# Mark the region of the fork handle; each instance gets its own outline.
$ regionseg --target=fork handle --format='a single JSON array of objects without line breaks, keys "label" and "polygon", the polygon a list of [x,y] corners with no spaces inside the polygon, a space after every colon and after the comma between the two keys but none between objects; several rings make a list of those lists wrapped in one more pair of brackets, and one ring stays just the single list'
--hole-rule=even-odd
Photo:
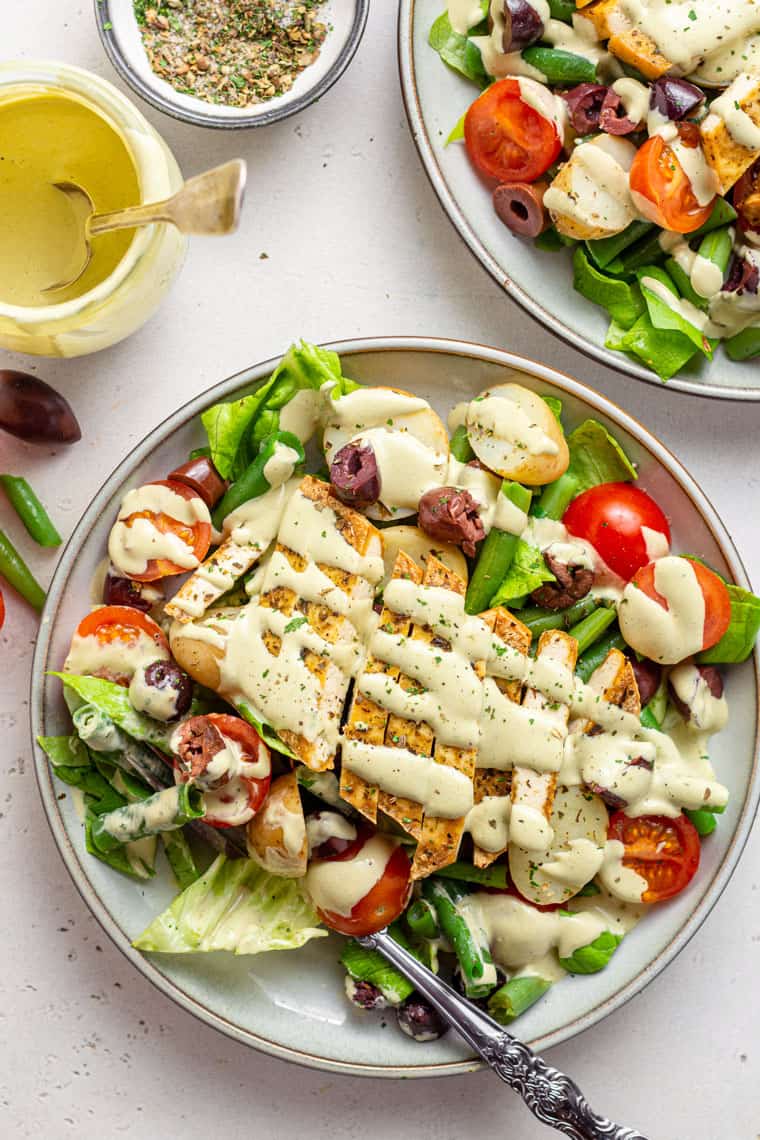
[{"label": "fork handle", "polygon": [[412,982],[418,990],[456,1030],[501,1079],[518,1093],[537,1119],[574,1140],[648,1140],[639,1131],[616,1124],[593,1111],[575,1082],[559,1070],[547,1064],[526,1045],[507,1032],[482,1010],[462,997],[384,931],[356,939],[364,947],[378,950]]}]

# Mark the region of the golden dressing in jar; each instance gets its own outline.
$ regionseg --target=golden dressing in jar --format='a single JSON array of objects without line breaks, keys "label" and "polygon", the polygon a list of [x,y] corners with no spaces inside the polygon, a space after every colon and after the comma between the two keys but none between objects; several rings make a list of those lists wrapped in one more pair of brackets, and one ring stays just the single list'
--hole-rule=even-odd
[{"label": "golden dressing in jar", "polygon": [[94,238],[92,261],[83,276],[71,286],[51,294],[43,291],[53,283],[70,277],[83,243],[82,224],[67,197],[53,186],[54,182],[71,181],[83,187],[92,198],[96,212],[106,212],[138,204],[141,199],[137,170],[124,138],[113,124],[74,94],[40,90],[0,101],[0,303],[28,307],[45,306],[77,298],[106,280],[124,257],[134,237],[134,231],[119,231]]}]

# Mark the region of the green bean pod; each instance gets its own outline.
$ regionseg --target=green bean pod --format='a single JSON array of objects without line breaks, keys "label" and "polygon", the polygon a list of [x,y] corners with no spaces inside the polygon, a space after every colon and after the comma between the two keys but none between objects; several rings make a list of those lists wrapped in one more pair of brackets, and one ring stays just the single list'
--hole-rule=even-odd
[{"label": "green bean pod", "polygon": [[542,633],[557,629],[568,630],[590,614],[597,608],[598,602],[590,594],[564,610],[554,610],[537,607],[531,607],[524,610],[520,616],[521,620],[531,631],[534,638],[539,637]]},{"label": "green bean pod", "polygon": [[[493,527],[485,539],[468,585],[465,601],[465,611],[470,614],[477,614],[487,609],[499,586],[505,577],[514,558],[519,536]],[[531,492],[520,484],[505,480],[499,493],[504,495],[521,510],[528,511],[531,499]]]},{"label": "green bean pod", "polygon": [[26,479],[2,473],[0,480],[11,504],[30,535],[42,547],[55,547],[61,545],[62,539],[43,505]]},{"label": "green bean pod", "polygon": [[524,49],[521,54],[524,61],[541,72],[549,84],[576,84],[596,81],[597,65],[585,57],[560,49],[542,46],[532,46]]},{"label": "green bean pod", "polygon": [[18,591],[33,608],[40,612],[44,606],[46,594],[35,578],[6,534],[0,529],[0,573],[12,587]]},{"label": "green bean pod", "polygon": [[492,994],[488,1001],[488,1012],[499,1024],[506,1025],[512,1022],[540,999],[552,985],[551,981],[538,976],[520,976],[508,981]]},{"label": "green bean pod", "polygon": [[405,915],[407,924],[413,934],[426,939],[433,939],[439,936],[439,928],[437,914],[431,903],[427,899],[419,898],[413,901],[408,908]]},{"label": "green bean pod", "polygon": [[225,517],[244,503],[263,494],[271,488],[264,472],[266,465],[273,455],[277,444],[283,445],[298,453],[298,463],[302,463],[305,458],[303,446],[298,438],[291,433],[278,431],[271,435],[264,441],[258,454],[242,475],[230,486],[214,510],[212,517],[215,527],[220,528]]},{"label": "green bean pod", "polygon": [[617,649],[624,650],[626,645],[625,641],[619,631],[615,630],[599,640],[580,656],[576,666],[576,671],[583,681],[588,681],[595,670],[603,663],[611,649]]},{"label": "green bean pod", "polygon": [[569,634],[578,642],[578,654],[581,655],[593,646],[601,637],[604,632],[616,621],[617,612],[614,606],[600,606],[591,613],[569,629]]},{"label": "green bean pod", "polygon": [[429,901],[435,910],[441,931],[451,944],[458,960],[467,997],[476,998],[486,996],[493,989],[496,977],[485,932],[480,930],[475,934],[462,913],[461,904],[468,894],[453,881],[444,882],[434,879],[426,879],[422,885],[423,897]]}]

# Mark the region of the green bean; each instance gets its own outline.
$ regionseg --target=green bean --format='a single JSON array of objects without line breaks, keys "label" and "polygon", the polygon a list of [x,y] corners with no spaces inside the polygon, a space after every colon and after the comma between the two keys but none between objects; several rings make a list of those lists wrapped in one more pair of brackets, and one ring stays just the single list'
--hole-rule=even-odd
[{"label": "green bean", "polygon": [[506,888],[508,881],[507,865],[500,863],[494,863],[484,868],[476,868],[472,864],[462,861],[457,861],[436,871],[436,877],[443,878],[485,886],[500,888]]},{"label": "green bean", "polygon": [[[465,604],[465,611],[470,614],[478,614],[487,608],[512,563],[519,539],[519,535],[499,530],[494,526],[486,538],[481,549],[467,589]],[[531,492],[519,484],[506,480],[502,483],[500,494],[504,494],[518,508],[527,512],[531,499]]]},{"label": "green bean", "polygon": [[573,14],[576,12],[576,7],[575,0],[549,0],[550,17],[567,23],[571,23]]},{"label": "green bean", "polygon": [[14,589],[18,591],[33,608],[40,612],[44,606],[46,594],[35,578],[6,534],[0,529],[0,573]]},{"label": "green bean", "polygon": [[653,224],[642,220],[635,220],[621,232],[606,238],[590,240],[585,243],[587,249],[597,266],[601,269],[608,268],[623,251],[627,249],[645,235],[653,231]]},{"label": "green bean", "polygon": [[2,473],[0,480],[11,504],[30,535],[42,547],[55,547],[60,545],[62,540],[49,515],[26,479]]},{"label": "green bean", "polygon": [[700,837],[706,836],[715,831],[717,824],[714,813],[707,809],[700,809],[694,810],[684,809],[684,813],[694,826]]},{"label": "green bean", "polygon": [[240,477],[228,489],[214,510],[212,518],[215,526],[220,528],[225,517],[242,504],[265,493],[269,489],[270,485],[264,474],[264,468],[274,453],[275,448],[278,443],[294,450],[297,454],[299,463],[304,461],[305,455],[303,447],[299,439],[293,433],[276,431],[264,441],[258,454]]},{"label": "green bean", "polygon": [[725,345],[726,352],[730,359],[737,361],[741,361],[753,358],[760,355],[760,327],[754,326],[745,329],[726,340]]},{"label": "green bean", "polygon": [[488,1013],[500,1024],[505,1025],[511,1023],[544,995],[552,985],[552,981],[536,976],[523,976],[511,979],[492,994],[488,1001]]},{"label": "green bean", "polygon": [[412,933],[426,939],[435,939],[439,933],[438,919],[434,908],[428,900],[423,898],[418,898],[413,901],[408,908],[405,915],[407,923]]},{"label": "green bean", "polygon": [[450,441],[450,452],[459,463],[468,463],[474,456],[474,452],[470,445],[465,425],[459,425],[453,434]]},{"label": "green bean", "polygon": [[[376,987],[390,1004],[397,1005],[412,993],[414,986],[376,950],[366,949],[353,940],[349,940],[344,946],[340,959],[351,978],[358,982],[364,982]],[[395,928],[391,932],[395,940],[399,941]]]},{"label": "green bean", "polygon": [[614,606],[601,606],[569,629],[569,635],[578,641],[578,651],[579,655],[583,654],[595,644],[612,623],[616,621],[617,613]]},{"label": "green bean", "polygon": [[479,930],[477,940],[470,925],[461,912],[461,903],[467,893],[453,881],[445,882],[434,879],[426,879],[422,887],[423,895],[435,909],[441,930],[452,946],[459,962],[466,995],[475,998],[484,996],[493,989],[494,970],[485,932]]},{"label": "green bean", "polygon": [[581,481],[567,470],[560,478],[546,486],[540,497],[533,505],[531,513],[534,517],[542,517],[557,520],[561,519],[573,498],[577,495]]},{"label": "green bean", "polygon": [[576,666],[576,671],[583,681],[588,681],[597,667],[603,663],[612,648],[624,650],[626,644],[621,634],[616,630],[595,643],[589,650],[582,654]]},{"label": "green bean", "polygon": [[597,73],[596,64],[584,57],[574,53],[550,47],[532,46],[524,49],[522,53],[523,60],[541,72],[549,84],[578,84],[584,82],[595,82]]},{"label": "green bean", "polygon": [[523,611],[520,616],[521,620],[531,631],[535,639],[543,633],[556,629],[563,629],[567,630],[597,609],[598,601],[590,595],[588,595],[565,610],[554,610],[537,607],[531,607]]}]

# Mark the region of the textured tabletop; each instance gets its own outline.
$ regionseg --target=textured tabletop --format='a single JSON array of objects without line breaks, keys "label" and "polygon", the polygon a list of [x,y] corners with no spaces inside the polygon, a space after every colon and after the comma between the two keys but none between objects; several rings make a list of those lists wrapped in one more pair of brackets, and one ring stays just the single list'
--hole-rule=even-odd
[{"label": "textured tabletop", "polygon": [[[500,345],[553,364],[597,388],[647,424],[690,469],[724,518],[755,583],[760,583],[760,407],[679,396],[611,373],[567,348],[506,299],[461,243],[426,182],[407,128],[397,79],[394,3],[375,0],[363,44],[347,74],[320,103],[298,117],[264,130],[229,134],[186,127],[145,108],[189,175],[239,154],[250,164],[247,205],[241,230],[234,239],[193,241],[183,275],[159,314],[140,333],[110,351],[78,361],[31,361],[32,368],[67,395],[78,412],[85,438],[70,450],[33,449],[2,436],[3,469],[28,475],[67,536],[105,476],[143,435],[186,399],[250,363],[278,354],[297,336],[318,340],[392,334],[441,335]],[[39,803],[31,762],[28,723],[29,670],[36,626],[31,614],[13,599],[2,635],[0,807],[0,1135],[87,1139],[108,1137],[269,1138],[449,1140],[467,1137],[532,1140],[549,1135],[490,1074],[403,1083],[329,1077],[255,1054],[197,1022],[159,993],[122,958],[91,917],[58,857]],[[758,1140],[760,1136],[758,965],[760,961],[760,834],[756,831],[729,887],[702,929],[672,966],[626,1007],[548,1056],[572,1073],[598,1108],[656,1140]],[[59,58],[115,79],[99,43],[90,0],[28,0],[3,5],[2,57]],[[57,556],[52,551],[32,563],[47,583]],[[0,352],[0,367],[30,368],[30,360]]]}]

